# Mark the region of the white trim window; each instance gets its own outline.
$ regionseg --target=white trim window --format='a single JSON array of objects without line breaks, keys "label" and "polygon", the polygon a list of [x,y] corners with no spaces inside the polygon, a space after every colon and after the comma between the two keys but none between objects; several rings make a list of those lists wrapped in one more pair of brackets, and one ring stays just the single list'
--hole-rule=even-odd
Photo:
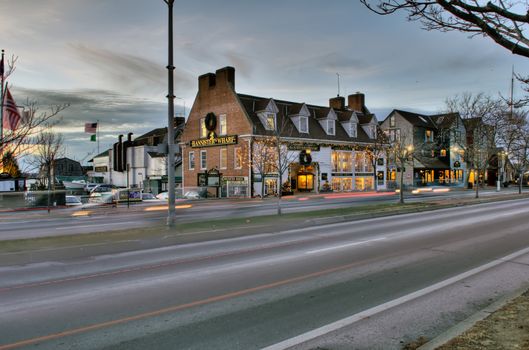
[{"label": "white trim window", "polygon": [[206,170],[207,168],[207,151],[205,150],[201,150],[200,153],[200,169],[202,170]]},{"label": "white trim window", "polygon": [[350,137],[355,138],[357,137],[357,124],[352,122],[350,122],[349,127],[349,133]]},{"label": "white trim window", "polygon": [[299,132],[302,133],[308,133],[309,131],[308,117],[304,116],[300,116],[299,119]]},{"label": "white trim window", "polygon": [[219,118],[219,135],[227,135],[227,119],[226,115],[220,115]]},{"label": "white trim window", "polygon": [[328,135],[335,135],[335,120],[333,120],[329,119],[328,121],[327,119],[327,126],[326,131]]},{"label": "white trim window", "polygon": [[425,132],[425,142],[433,142],[434,138],[434,135],[432,130],[428,129],[426,129]]},{"label": "white trim window", "polygon": [[242,156],[243,156],[241,147],[235,147],[234,150],[234,169],[242,169]]},{"label": "white trim window", "polygon": [[265,117],[265,122],[266,120],[265,126],[266,130],[276,130],[276,115],[273,113],[267,113]]},{"label": "white trim window", "polygon": [[189,154],[189,160],[188,167],[189,165],[189,170],[194,170],[195,168],[195,156],[194,151],[190,151]]},{"label": "white trim window", "polygon": [[220,163],[219,165],[220,169],[227,169],[227,148],[221,148],[220,151]]},{"label": "white trim window", "polygon": [[200,129],[199,127],[200,133],[200,138],[206,138],[207,136],[207,130],[205,122],[205,118],[201,118],[200,121]]}]

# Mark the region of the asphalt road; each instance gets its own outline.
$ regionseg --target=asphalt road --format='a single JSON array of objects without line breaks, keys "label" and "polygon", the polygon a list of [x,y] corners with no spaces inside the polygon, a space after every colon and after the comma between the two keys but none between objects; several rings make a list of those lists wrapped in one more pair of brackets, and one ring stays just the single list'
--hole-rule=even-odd
[{"label": "asphalt road", "polygon": [[[165,223],[167,214],[166,208],[163,203],[155,202],[127,207],[121,204],[118,208],[92,206],[81,208],[72,208],[56,210],[49,216],[46,211],[26,211],[0,214],[0,240],[68,235],[98,231],[119,230],[152,226]],[[262,201],[257,200],[209,200],[177,202],[177,221],[183,223],[188,222],[218,219],[273,215],[277,212],[277,205],[275,199]],[[340,208],[380,203],[394,203],[398,200],[398,196],[392,193],[384,192],[380,193],[350,193],[300,197],[286,197],[281,204],[284,213],[302,212],[312,210]],[[475,193],[471,191],[452,191],[454,192],[426,193],[415,195],[407,195],[406,202],[419,202],[439,198],[472,198]],[[506,189],[500,193],[489,190],[480,192],[482,197],[488,197],[507,193]]]},{"label": "asphalt road", "polygon": [[[373,219],[294,230],[115,254],[97,255],[88,258],[56,257],[47,261],[0,267],[0,350],[23,348],[56,349],[236,349],[285,348],[281,343],[304,333],[301,344],[289,343],[299,349],[312,349],[311,342],[337,342],[345,349],[357,344],[370,349],[399,349],[405,340],[421,335],[434,336],[465,316],[512,289],[519,287],[529,279],[529,219],[529,200],[518,200]],[[331,331],[340,333],[327,340],[322,334],[311,340],[310,332],[366,311],[379,310],[368,318],[360,317],[353,323]],[[488,288],[466,288],[465,283]],[[414,320],[416,327],[411,327],[404,319]],[[353,332],[365,329],[362,337]],[[465,292],[453,292],[456,285]],[[428,293],[412,294],[427,288]],[[474,268],[474,273],[460,275]],[[459,279],[447,280],[459,275]]]}]

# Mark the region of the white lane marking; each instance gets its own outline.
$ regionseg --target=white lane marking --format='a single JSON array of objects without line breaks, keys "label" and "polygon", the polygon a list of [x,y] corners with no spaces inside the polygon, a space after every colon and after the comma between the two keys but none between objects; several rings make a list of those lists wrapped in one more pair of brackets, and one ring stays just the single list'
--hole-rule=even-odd
[{"label": "white lane marking", "polygon": [[438,290],[472,276],[529,253],[529,247],[488,263],[422,289],[401,297],[371,308],[343,319],[313,330],[262,349],[263,350],[283,350],[301,344],[342,328],[353,324],[363,319],[374,316],[379,313],[413,300]]},{"label": "white lane marking", "polygon": [[[80,225],[75,225],[74,228],[93,228],[101,226],[124,225],[121,222],[119,223],[108,223],[98,224],[96,223],[92,225],[84,225],[78,226]],[[70,227],[57,227],[56,230],[70,230],[73,228],[69,226]],[[133,222],[128,222],[131,223]]]},{"label": "white lane marking", "polygon": [[308,251],[304,254],[314,254],[331,250],[340,249],[358,245],[360,245],[376,241],[386,240],[386,237],[381,237],[383,238],[379,238],[362,241],[349,243],[340,245],[339,246],[335,246],[319,249]]}]

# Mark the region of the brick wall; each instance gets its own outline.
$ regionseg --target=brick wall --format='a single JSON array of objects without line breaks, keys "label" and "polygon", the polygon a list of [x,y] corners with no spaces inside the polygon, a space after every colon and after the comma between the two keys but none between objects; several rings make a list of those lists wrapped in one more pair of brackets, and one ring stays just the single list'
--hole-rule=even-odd
[{"label": "brick wall", "polygon": [[[207,171],[217,167],[223,176],[249,176],[248,155],[248,140],[239,136],[251,134],[253,128],[237,98],[235,91],[235,70],[231,66],[217,70],[215,74],[211,73],[203,75],[198,78],[199,89],[184,129],[181,139],[183,145],[184,187],[197,186],[197,174],[205,172],[200,167],[200,151],[204,149],[207,153]],[[199,148],[191,148],[190,141],[200,139],[200,119],[205,117],[210,112],[214,113],[217,118],[216,134],[219,135],[220,126],[219,115],[226,115],[227,123],[227,135],[238,135],[238,145],[218,146]],[[235,147],[242,147],[244,156],[244,161],[241,169],[234,169],[234,152]],[[227,169],[220,169],[220,148],[227,148]],[[195,170],[189,170],[189,152],[195,152]]]}]

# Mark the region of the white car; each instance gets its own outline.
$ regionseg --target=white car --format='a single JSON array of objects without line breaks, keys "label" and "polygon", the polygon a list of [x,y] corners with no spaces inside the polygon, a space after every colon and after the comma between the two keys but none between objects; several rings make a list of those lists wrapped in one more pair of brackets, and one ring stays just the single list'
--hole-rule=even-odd
[{"label": "white car", "polygon": [[156,196],[157,199],[167,201],[168,199],[168,192],[162,192],[157,195]]},{"label": "white car", "polygon": [[184,194],[184,198],[189,199],[199,199],[201,198],[198,192],[191,190],[193,191],[189,191]]},{"label": "white car", "polygon": [[151,202],[158,202],[162,199],[159,199],[152,194],[150,193],[142,193],[141,197],[142,199],[142,201]]},{"label": "white car", "polygon": [[65,205],[70,207],[71,206],[81,206],[83,205],[79,198],[77,196],[67,195],[65,199]]}]

